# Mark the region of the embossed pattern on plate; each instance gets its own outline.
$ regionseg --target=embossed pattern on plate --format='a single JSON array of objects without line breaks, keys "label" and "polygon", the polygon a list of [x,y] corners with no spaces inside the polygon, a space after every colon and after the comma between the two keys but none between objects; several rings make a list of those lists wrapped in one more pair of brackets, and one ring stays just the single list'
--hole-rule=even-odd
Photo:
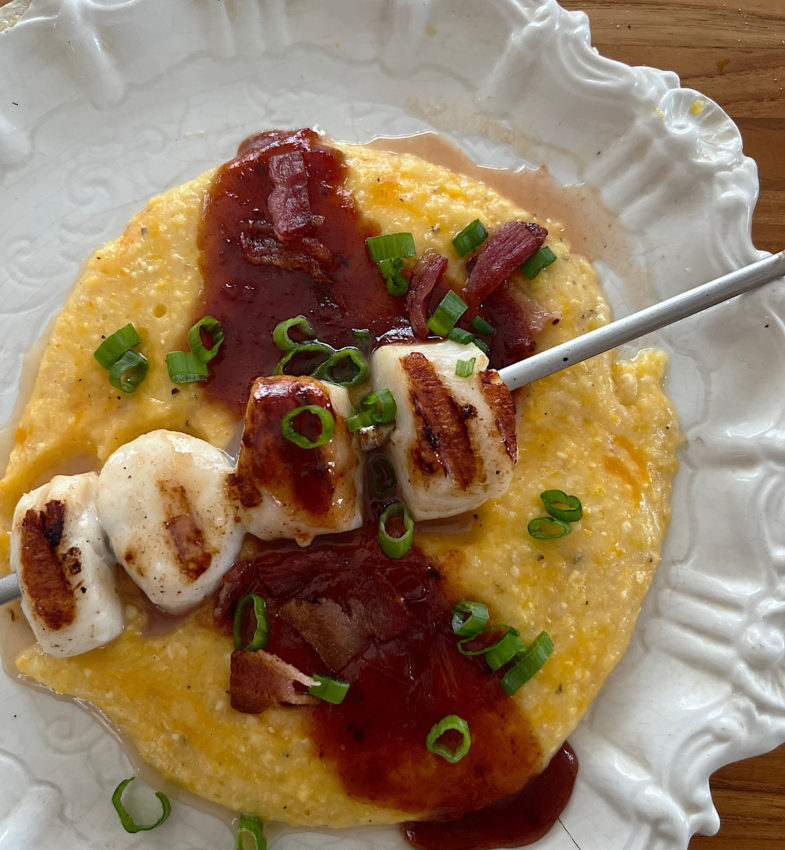
[{"label": "embossed pattern on plate", "polygon": [[[242,137],[262,127],[314,125],[347,142],[434,129],[446,133],[479,163],[511,168],[546,164],[559,182],[595,185],[623,225],[625,240],[648,285],[632,283],[617,258],[599,251],[598,264],[618,315],[758,258],[748,233],[758,186],[755,165],[743,156],[739,131],[719,108],[697,93],[680,88],[673,73],[619,65],[592,51],[586,16],[562,10],[553,0],[487,0],[481,5],[452,0],[223,0],[34,0],[19,22],[0,36],[0,178],[1,336],[0,415],[11,417],[25,353],[45,329],[91,249],[114,236],[146,199],[230,157]],[[782,529],[785,409],[777,378],[785,362],[785,306],[781,289],[771,286],[665,331],[652,340],[671,353],[670,391],[679,408],[688,440],[674,495],[674,519],[664,558],[629,650],[572,738],[583,764],[575,794],[561,821],[539,845],[550,850],[681,850],[693,832],[717,830],[707,778],[718,766],[785,741],[785,534]],[[15,849],[57,838],[63,848],[131,847],[203,850],[232,844],[224,823],[180,804],[155,834],[126,837],[108,801],[112,789],[131,770],[116,742],[77,707],[42,695],[5,678],[0,681],[0,847]],[[395,830],[341,832],[283,830],[278,848],[400,848]]]}]

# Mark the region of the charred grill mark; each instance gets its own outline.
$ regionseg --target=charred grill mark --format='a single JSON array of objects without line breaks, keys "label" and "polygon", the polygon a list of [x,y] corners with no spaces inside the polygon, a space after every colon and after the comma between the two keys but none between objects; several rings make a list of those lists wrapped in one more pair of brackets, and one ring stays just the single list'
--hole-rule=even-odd
[{"label": "charred grill mark", "polygon": [[407,377],[418,437],[417,446],[412,453],[412,459],[418,469],[431,475],[441,467],[445,475],[450,475],[461,488],[466,489],[476,477],[477,465],[468,432],[465,417],[429,360],[421,352],[412,352],[402,359],[402,367]]},{"label": "charred grill mark", "polygon": [[49,502],[44,511],[27,510],[21,524],[21,560],[23,568],[22,580],[27,589],[29,598],[33,600],[36,613],[51,630],[59,630],[73,622],[76,615],[76,604],[62,564],[55,549],[62,538],[65,509],[63,502]]},{"label": "charred grill mark", "polygon": [[210,566],[212,559],[212,555],[206,551],[203,534],[196,524],[191,513],[174,516],[165,522],[164,526],[169,533],[176,551],[181,571],[192,581],[196,581]]},{"label": "charred grill mark", "polygon": [[496,427],[503,441],[508,455],[515,464],[517,460],[516,411],[511,394],[506,386],[495,372],[484,371],[479,373],[480,383],[480,388],[493,414]]},{"label": "charred grill mark", "polygon": [[82,569],[81,560],[81,553],[79,548],[75,546],[68,549],[62,557],[61,562],[63,569],[71,575],[76,575],[80,573]]}]

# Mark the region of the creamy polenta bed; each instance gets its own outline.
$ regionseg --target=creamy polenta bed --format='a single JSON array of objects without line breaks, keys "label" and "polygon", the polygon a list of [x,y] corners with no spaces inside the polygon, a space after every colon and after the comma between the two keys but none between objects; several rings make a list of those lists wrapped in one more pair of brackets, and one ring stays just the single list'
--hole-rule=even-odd
[{"label": "creamy polenta bed", "polygon": [[[660,556],[679,439],[675,414],[662,389],[666,357],[648,349],[629,362],[602,355],[510,395],[494,370],[608,322],[610,313],[590,263],[571,253],[567,234],[541,210],[524,211],[481,183],[416,157],[330,143],[309,130],[263,133],[244,142],[234,160],[149,202],[118,239],[94,252],[53,328],[0,487],[3,568],[18,571],[23,597],[3,612],[36,632],[14,662],[21,677],[96,705],[164,778],[242,815],[247,831],[257,819],[330,827],[405,822],[409,840],[428,847],[457,823],[471,846],[529,841],[546,831],[568,798],[577,763],[565,742],[625,649]],[[510,826],[509,798],[530,820]]]}]

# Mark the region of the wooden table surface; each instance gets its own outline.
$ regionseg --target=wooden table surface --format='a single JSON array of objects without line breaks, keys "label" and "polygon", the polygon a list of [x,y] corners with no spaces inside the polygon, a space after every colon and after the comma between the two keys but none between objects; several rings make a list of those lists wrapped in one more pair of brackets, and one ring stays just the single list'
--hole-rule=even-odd
[{"label": "wooden table surface", "polygon": [[[757,247],[774,252],[785,248],[785,0],[561,0],[563,6],[587,12],[591,23],[594,44],[602,54],[632,65],[643,64],[676,71],[685,86],[699,90],[722,106],[741,129],[746,153],[758,162],[761,192],[753,223],[753,238]],[[725,767],[712,776],[712,793],[723,823],[716,837],[695,836],[688,850],[785,850],[785,744],[774,752]]]},{"label": "wooden table surface", "polygon": [[[761,191],[753,223],[753,238],[757,247],[773,252],[785,249],[785,0],[560,0],[564,7],[586,11],[591,23],[593,44],[604,55],[632,65],[648,65],[678,72],[684,85],[702,92],[723,107],[741,129],[745,153],[758,161]],[[712,792],[722,823],[716,837],[695,836],[689,850],[785,850],[785,745],[774,752],[720,769],[712,779]]]}]

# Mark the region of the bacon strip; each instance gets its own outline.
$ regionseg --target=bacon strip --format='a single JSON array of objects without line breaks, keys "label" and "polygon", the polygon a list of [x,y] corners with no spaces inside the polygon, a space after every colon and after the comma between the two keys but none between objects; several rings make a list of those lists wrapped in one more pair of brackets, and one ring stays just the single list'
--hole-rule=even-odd
[{"label": "bacon strip", "polygon": [[533,255],[542,245],[547,235],[547,230],[534,222],[511,221],[495,232],[488,240],[483,250],[479,255],[470,273],[464,292],[464,298],[470,306],[478,306],[506,280],[519,266]]},{"label": "bacon strip", "polygon": [[240,242],[244,259],[255,265],[269,265],[288,271],[301,270],[308,274],[315,282],[325,284],[331,282],[328,273],[334,262],[334,258],[329,249],[319,240],[311,236],[305,236],[294,244],[285,245],[277,239],[273,225],[263,219],[249,222],[246,229],[240,233]]},{"label": "bacon strip", "polygon": [[230,668],[230,694],[232,707],[241,712],[257,714],[274,705],[314,705],[319,701],[309,694],[300,692],[295,689],[295,682],[309,688],[317,682],[277,656],[262,650],[251,652],[237,650],[232,653]]},{"label": "bacon strip", "polygon": [[307,643],[311,645],[330,670],[337,672],[362,651],[367,643],[369,635],[362,625],[348,615],[338,603],[331,599],[319,599],[314,602],[293,598],[278,610],[278,615],[296,630]]},{"label": "bacon strip", "polygon": [[538,336],[549,321],[558,321],[557,315],[546,310],[534,299],[518,292],[513,293],[512,284],[505,284],[490,295],[483,307],[489,322],[494,326],[495,331],[490,338],[491,349],[490,362],[493,368],[498,369],[527,357],[534,352]]},{"label": "bacon strip", "polygon": [[451,475],[459,487],[466,489],[473,482],[477,472],[477,464],[462,411],[457,406],[451,394],[442,382],[432,363],[421,352],[413,352],[403,357],[402,366],[406,374],[410,397],[414,411],[415,426],[418,432],[417,447],[412,453],[412,462],[415,467],[430,474],[442,469],[445,475]]},{"label": "bacon strip", "polygon": [[448,260],[429,248],[419,260],[414,269],[407,298],[407,309],[411,325],[416,337],[424,340],[429,334],[427,323],[427,309],[429,298],[434,288],[439,284],[447,268]]},{"label": "bacon strip", "polygon": [[283,242],[295,241],[307,235],[313,227],[313,222],[308,191],[308,176],[304,156],[300,151],[292,151],[272,156],[269,161],[268,171],[273,188],[268,197],[268,206],[276,237]]}]

